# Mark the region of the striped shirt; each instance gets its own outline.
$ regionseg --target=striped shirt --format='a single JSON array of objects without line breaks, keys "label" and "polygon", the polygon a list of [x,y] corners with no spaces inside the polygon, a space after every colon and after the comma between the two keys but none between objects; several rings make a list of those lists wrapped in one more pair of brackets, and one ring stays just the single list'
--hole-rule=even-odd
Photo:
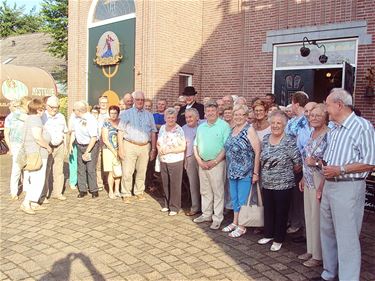
[{"label": "striped shirt", "polygon": [[157,131],[152,113],[146,110],[142,109],[140,110],[134,107],[123,112],[123,113],[120,117],[120,122],[118,128],[119,131],[124,131],[124,139],[129,141],[141,143],[146,143],[151,141],[151,134],[152,132],[156,133]]},{"label": "striped shirt", "polygon": [[[324,159],[327,163],[327,165],[334,165],[341,166],[356,163],[375,165],[375,133],[374,128],[370,122],[363,118],[356,116],[353,112],[342,124],[335,127],[328,133],[328,146],[324,155]],[[363,172],[361,173],[353,173],[343,175],[337,178],[365,178],[369,172]]]}]

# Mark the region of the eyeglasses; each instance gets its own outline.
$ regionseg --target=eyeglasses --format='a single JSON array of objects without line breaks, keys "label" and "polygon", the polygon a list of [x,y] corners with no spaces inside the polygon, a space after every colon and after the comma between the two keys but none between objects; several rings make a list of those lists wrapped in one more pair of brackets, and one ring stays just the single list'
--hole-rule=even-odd
[{"label": "eyeglasses", "polygon": [[317,114],[316,114],[311,114],[309,115],[310,119],[316,118],[317,119],[321,119],[325,116]]},{"label": "eyeglasses", "polygon": [[141,99],[137,98],[139,99],[136,98],[135,101],[145,101],[145,99]]},{"label": "eyeglasses", "polygon": [[58,106],[53,106],[47,105],[49,108],[54,109],[58,109],[60,107]]}]

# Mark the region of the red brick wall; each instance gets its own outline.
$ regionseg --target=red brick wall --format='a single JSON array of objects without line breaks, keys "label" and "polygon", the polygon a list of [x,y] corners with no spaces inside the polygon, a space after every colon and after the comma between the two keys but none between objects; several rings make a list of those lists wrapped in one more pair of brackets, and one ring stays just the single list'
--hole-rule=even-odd
[{"label": "red brick wall", "polygon": [[[250,98],[272,92],[272,53],[262,51],[262,45],[266,42],[266,31],[360,20],[368,20],[368,33],[372,34],[373,43],[369,45],[360,45],[358,51],[357,73],[355,93],[355,102],[366,118],[375,123],[375,98],[364,98],[366,82],[364,78],[367,68],[375,65],[375,6],[372,0],[350,1],[320,0],[305,1],[301,0],[282,0],[278,1],[264,0],[252,1],[246,0],[223,0],[155,1],[138,0],[136,4],[136,31],[135,88],[144,90],[150,98],[165,97],[171,103],[178,98],[178,72],[185,72],[193,74],[193,84],[200,94],[200,98],[206,96],[219,97],[226,94],[234,94]],[[86,88],[86,72],[87,16],[91,0],[69,2],[69,63],[68,77],[69,105],[79,98],[85,98]]]}]

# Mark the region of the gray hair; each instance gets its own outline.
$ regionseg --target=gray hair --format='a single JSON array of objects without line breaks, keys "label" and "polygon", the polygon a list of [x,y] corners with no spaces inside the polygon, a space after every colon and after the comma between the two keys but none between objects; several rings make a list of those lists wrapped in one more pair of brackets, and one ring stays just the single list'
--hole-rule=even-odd
[{"label": "gray hair", "polygon": [[282,117],[282,118],[284,121],[284,125],[285,127],[288,121],[288,117],[285,112],[284,112],[280,110],[276,110],[272,112],[269,115],[269,122],[271,123],[273,118],[276,117]]},{"label": "gray hair", "polygon": [[73,110],[78,111],[82,113],[86,113],[88,110],[88,104],[85,100],[82,100],[75,102],[73,106]]},{"label": "gray hair", "polygon": [[132,93],[132,97],[135,99],[138,98],[142,98],[144,99],[145,97],[144,92],[140,91],[141,90],[137,90]]},{"label": "gray hair", "polygon": [[171,107],[170,107],[166,109],[164,113],[165,116],[174,115],[175,115],[177,116],[177,112],[175,108]]},{"label": "gray hair", "polygon": [[240,104],[238,104],[234,106],[233,109],[233,115],[234,113],[235,112],[241,110],[242,110],[246,113],[244,114],[248,114],[249,113],[249,109],[246,105]]},{"label": "gray hair", "polygon": [[193,113],[195,116],[199,117],[199,113],[197,109],[195,108],[191,108],[193,107],[189,108],[185,110],[185,114],[189,112]]},{"label": "gray hair", "polygon": [[212,99],[209,99],[204,105],[205,109],[211,107],[219,108],[218,107],[218,105],[216,101]]},{"label": "gray hair", "polygon": [[248,103],[247,102],[245,98],[240,96],[241,97],[239,97],[235,100],[234,105],[240,104],[242,102],[244,104]]},{"label": "gray hair", "polygon": [[341,101],[345,106],[352,106],[353,104],[352,96],[344,89],[340,88],[333,88],[330,93],[330,95],[334,101],[335,102]]}]

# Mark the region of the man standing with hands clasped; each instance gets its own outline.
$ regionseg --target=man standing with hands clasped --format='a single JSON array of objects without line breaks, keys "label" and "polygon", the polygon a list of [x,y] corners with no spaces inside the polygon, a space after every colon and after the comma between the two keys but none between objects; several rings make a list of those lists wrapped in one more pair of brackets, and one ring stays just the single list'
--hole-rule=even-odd
[{"label": "man standing with hands clasped", "polygon": [[210,227],[212,229],[219,229],[224,217],[223,215],[224,205],[224,187],[226,175],[225,172],[225,154],[224,145],[227,139],[230,134],[231,130],[227,122],[219,118],[218,106],[215,101],[209,100],[205,105],[205,113],[207,121],[198,127],[194,144],[194,152],[199,168],[199,172],[201,200],[202,215],[192,220],[197,223],[208,221],[213,221]]},{"label": "man standing with hands clasped", "polygon": [[323,163],[316,163],[317,167],[323,165],[322,169],[325,177],[325,182],[321,202],[320,221],[321,239],[323,259],[323,272],[321,276],[322,280],[333,280],[338,276],[340,280],[360,280],[361,254],[359,237],[363,220],[365,197],[365,179],[369,172],[375,168],[375,137],[374,128],[369,121],[355,115],[351,108],[352,104],[352,96],[343,89],[334,88],[326,99],[327,110],[330,118],[336,125],[328,134],[328,146],[325,153]]}]

